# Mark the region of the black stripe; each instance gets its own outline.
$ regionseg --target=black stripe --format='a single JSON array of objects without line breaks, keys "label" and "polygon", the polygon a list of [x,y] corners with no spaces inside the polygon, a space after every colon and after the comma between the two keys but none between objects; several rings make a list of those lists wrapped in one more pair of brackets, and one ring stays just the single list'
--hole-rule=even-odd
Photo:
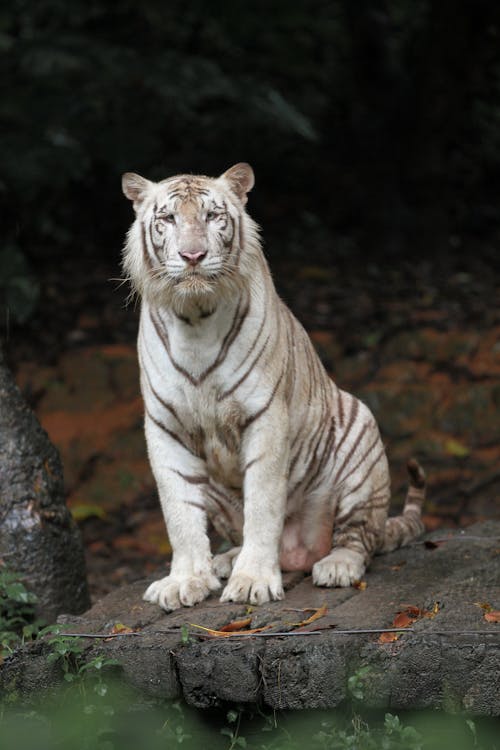
[{"label": "black stripe", "polygon": [[198,379],[194,378],[188,371],[176,362],[172,355],[170,345],[167,328],[163,325],[162,326],[159,319],[150,309],[150,317],[157,334],[163,344],[169,358],[174,368],[194,385],[198,385]]},{"label": "black stripe", "polygon": [[369,422],[364,422],[359,432],[344,459],[342,463],[336,472],[333,481],[336,486],[340,476],[345,468],[348,464],[357,449],[369,426]]},{"label": "black stripe", "polygon": [[218,403],[230,395],[243,383],[253,370],[255,366],[263,354],[265,350],[270,337],[269,334],[263,345],[252,362],[249,367],[237,381],[228,389],[221,394],[217,396]]},{"label": "black stripe", "polygon": [[162,249],[162,245],[157,245],[154,240],[153,238],[152,231],[152,226],[153,222],[151,221],[149,225],[149,237],[151,244],[153,248],[155,257],[158,262],[161,262],[160,252]]},{"label": "black stripe", "polygon": [[345,498],[353,494],[362,487],[366,480],[370,474],[374,467],[383,455],[384,453],[384,447],[382,446],[379,452],[371,463],[369,467],[362,480],[358,484],[342,497],[341,504],[345,499]]},{"label": "black stripe", "polygon": [[[350,411],[349,421],[345,430],[336,448],[337,455],[341,447],[345,441],[351,430],[356,418],[359,408],[359,402],[356,398],[352,397],[351,413]],[[339,471],[340,471],[344,468],[345,462],[344,461]],[[339,472],[337,472],[337,477]]]},{"label": "black stripe", "polygon": [[208,476],[196,475],[187,475],[178,470],[174,469],[169,469],[173,472],[177,474],[184,480],[190,484],[209,484]]},{"label": "black stripe", "polygon": [[[378,435],[376,435],[375,438],[363,455],[358,461],[343,477],[339,477],[338,482],[341,484],[358,469],[367,458],[371,451],[375,448],[377,444],[380,440]],[[357,443],[353,448],[349,457],[351,456],[354,451],[357,447]]]},{"label": "black stripe", "polygon": [[313,487],[317,479],[321,474],[332,452],[335,439],[335,423],[332,417],[330,428],[325,443],[322,454],[315,471],[309,478],[305,490],[306,491]]},{"label": "black stripe", "polygon": [[158,394],[156,390],[153,386],[148,372],[146,368],[143,368],[143,371],[146,377],[148,387],[155,398],[161,405],[163,407],[170,412],[171,415],[175,418],[179,425],[183,426],[183,425],[173,405],[166,401]]},{"label": "black stripe", "polygon": [[146,266],[149,271],[153,271],[153,264],[149,252],[147,245],[146,236],[146,231],[144,222],[141,222],[142,249],[143,255],[143,259]]},{"label": "black stripe", "polygon": [[281,374],[274,387],[269,399],[263,407],[255,413],[251,415],[243,422],[242,427],[242,431],[264,414],[270,406],[275,397],[284,375],[284,369]]},{"label": "black stripe", "polygon": [[199,458],[202,457],[200,454],[192,450],[192,448],[185,443],[176,433],[169,429],[159,420],[154,417],[146,407],[146,414],[157,427],[167,434],[175,441],[179,444],[187,451],[191,454]]}]

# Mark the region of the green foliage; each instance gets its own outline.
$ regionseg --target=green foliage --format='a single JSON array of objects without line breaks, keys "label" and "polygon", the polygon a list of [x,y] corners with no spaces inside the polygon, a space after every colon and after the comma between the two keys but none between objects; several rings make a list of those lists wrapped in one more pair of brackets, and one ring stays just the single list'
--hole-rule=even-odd
[{"label": "green foliage", "polygon": [[26,750],[43,750],[55,747],[65,750],[154,750],[181,746],[187,750],[209,747],[215,750],[301,750],[305,747],[315,750],[438,750],[451,745],[458,750],[496,750],[497,728],[459,717],[443,716],[436,725],[436,714],[422,713],[418,730],[402,718],[389,713],[367,717],[343,711],[309,711],[266,714],[254,707],[236,707],[223,711],[197,711],[178,702],[154,701],[109,680],[106,693],[68,689],[32,707],[0,706],[0,746]]},{"label": "green foliage", "polygon": [[184,645],[188,645],[194,641],[195,640],[191,638],[189,633],[189,629],[187,625],[183,624],[182,626],[181,624],[181,643]]},{"label": "green foliage", "polygon": [[230,742],[228,750],[233,750],[236,748],[247,748],[247,739],[239,734],[240,725],[242,714],[242,709],[237,710],[231,710],[227,713],[226,718],[229,725],[222,727],[220,731],[221,735],[228,737]]},{"label": "green foliage", "polygon": [[333,750],[339,748],[354,748],[358,750],[404,750],[421,750],[423,746],[423,739],[413,727],[404,726],[399,717],[386,713],[384,719],[383,726],[376,729],[363,722],[359,716],[354,717],[350,727],[344,729],[324,721],[327,726],[314,736],[313,740],[321,750]]},{"label": "green foliage", "polygon": [[34,605],[36,601],[36,596],[27,590],[17,574],[0,565],[0,660],[11,652],[26,640],[30,640],[38,631],[41,624],[34,619]]},{"label": "green foliage", "polygon": [[[42,636],[49,636],[47,642],[51,650],[47,657],[47,663],[58,663],[62,669],[64,681],[75,686],[86,700],[89,689],[100,698],[104,698],[108,692],[108,684],[104,679],[103,675],[109,668],[120,665],[118,660],[98,655],[87,661],[85,657],[85,650],[82,639],[74,636],[64,634],[60,626],[50,626],[38,634]],[[85,702],[84,709],[85,713],[92,713],[97,709],[93,702]]]},{"label": "green foliage", "polygon": [[365,666],[359,668],[355,673],[348,678],[348,690],[351,696],[355,699],[360,701],[364,700],[365,686],[369,679],[372,669],[370,666]]}]

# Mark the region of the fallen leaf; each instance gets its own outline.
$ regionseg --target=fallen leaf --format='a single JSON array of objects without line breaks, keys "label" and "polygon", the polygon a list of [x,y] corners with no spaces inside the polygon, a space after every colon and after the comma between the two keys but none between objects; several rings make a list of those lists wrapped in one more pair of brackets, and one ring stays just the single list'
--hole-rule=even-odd
[{"label": "fallen leaf", "polygon": [[491,611],[489,612],[485,612],[484,617],[484,618],[487,622],[500,623],[500,611]]},{"label": "fallen leaf", "polygon": [[480,608],[485,612],[487,613],[492,612],[493,608],[489,603],[485,602],[476,602],[475,605],[476,606]]},{"label": "fallen leaf", "polygon": [[420,608],[415,605],[409,604],[400,604],[400,608],[399,612],[405,612],[415,617],[419,617],[421,615],[422,611]]},{"label": "fallen leaf", "polygon": [[126,633],[136,632],[137,629],[132,628],[120,622],[114,624],[110,632],[111,634]]},{"label": "fallen leaf", "polygon": [[399,639],[400,635],[399,633],[389,632],[384,632],[380,634],[378,641],[380,643],[390,643],[395,641]]},{"label": "fallen leaf", "polygon": [[389,569],[392,571],[399,571],[406,563],[406,561],[402,561],[401,563],[395,565],[389,566]]},{"label": "fallen leaf", "polygon": [[317,608],[310,608],[303,611],[311,611],[314,613],[310,617],[298,623],[293,624],[293,627],[302,627],[306,626],[310,624],[316,620],[326,615],[327,611],[328,611],[326,605],[322,605],[321,607]]},{"label": "fallen leaf", "polygon": [[355,588],[361,591],[362,591],[366,590],[367,586],[367,582],[363,580],[358,580],[360,581],[354,581],[352,585]]},{"label": "fallen leaf", "polygon": [[240,631],[247,628],[251,624],[252,618],[248,616],[248,618],[241,620],[231,622],[219,628],[219,632],[229,632]]},{"label": "fallen leaf", "polygon": [[[433,618],[439,610],[439,605],[437,601],[434,605],[432,610],[424,610],[413,604],[401,604],[400,609],[394,618],[392,624],[393,627],[402,629],[407,628],[412,625],[418,620],[424,617]],[[382,633],[379,639],[379,643],[387,643],[396,640],[402,634],[386,633]],[[391,637],[395,635],[397,637]]]},{"label": "fallen leaf", "polygon": [[393,623],[393,627],[398,627],[405,628],[411,625],[416,621],[416,617],[410,616],[409,612],[401,612],[394,618]]}]

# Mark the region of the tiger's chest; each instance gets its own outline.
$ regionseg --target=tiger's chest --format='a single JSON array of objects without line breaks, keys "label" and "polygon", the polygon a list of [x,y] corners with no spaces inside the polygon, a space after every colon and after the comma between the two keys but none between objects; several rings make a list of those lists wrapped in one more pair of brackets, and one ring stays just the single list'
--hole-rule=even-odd
[{"label": "tiger's chest", "polygon": [[194,389],[178,382],[178,397],[177,406],[180,419],[184,426],[185,436],[193,445],[195,450],[205,462],[210,478],[229,489],[241,489],[242,483],[241,457],[242,423],[243,417],[242,408],[236,399],[220,400],[221,388],[216,377],[212,377],[205,383]]},{"label": "tiger's chest", "polygon": [[220,358],[220,345],[216,340],[213,345],[211,339],[190,341],[187,336],[179,343],[171,333],[167,344],[150,335],[147,327],[142,329],[139,339],[139,346],[142,376],[142,389],[147,410],[161,422],[188,448],[191,453],[204,461],[210,478],[228,488],[240,489],[242,484],[241,457],[242,425],[244,421],[244,406],[236,394],[228,393],[227,384],[231,374],[231,361]]}]

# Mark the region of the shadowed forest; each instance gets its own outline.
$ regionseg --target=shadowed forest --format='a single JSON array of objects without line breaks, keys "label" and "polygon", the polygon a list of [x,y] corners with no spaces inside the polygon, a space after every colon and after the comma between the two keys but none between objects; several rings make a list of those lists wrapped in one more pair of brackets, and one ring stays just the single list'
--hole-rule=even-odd
[{"label": "shadowed forest", "polygon": [[145,452],[135,350],[137,310],[124,304],[129,290],[119,284],[121,246],[133,214],[119,187],[122,171],[134,171],[156,180],[184,171],[217,176],[238,160],[250,162],[258,180],[247,207],[262,228],[265,250],[280,294],[309,331],[327,369],[339,384],[367,401],[379,421],[393,471],[396,504],[404,497],[405,459],[416,454],[429,472],[428,527],[457,526],[499,515],[500,362],[499,269],[500,211],[500,6],[486,0],[349,0],[241,3],[77,0],[9,0],[0,13],[1,96],[0,202],[0,339],[17,381],[63,458],[69,505],[85,536],[91,590],[95,596],[162,565],[169,548]]}]

